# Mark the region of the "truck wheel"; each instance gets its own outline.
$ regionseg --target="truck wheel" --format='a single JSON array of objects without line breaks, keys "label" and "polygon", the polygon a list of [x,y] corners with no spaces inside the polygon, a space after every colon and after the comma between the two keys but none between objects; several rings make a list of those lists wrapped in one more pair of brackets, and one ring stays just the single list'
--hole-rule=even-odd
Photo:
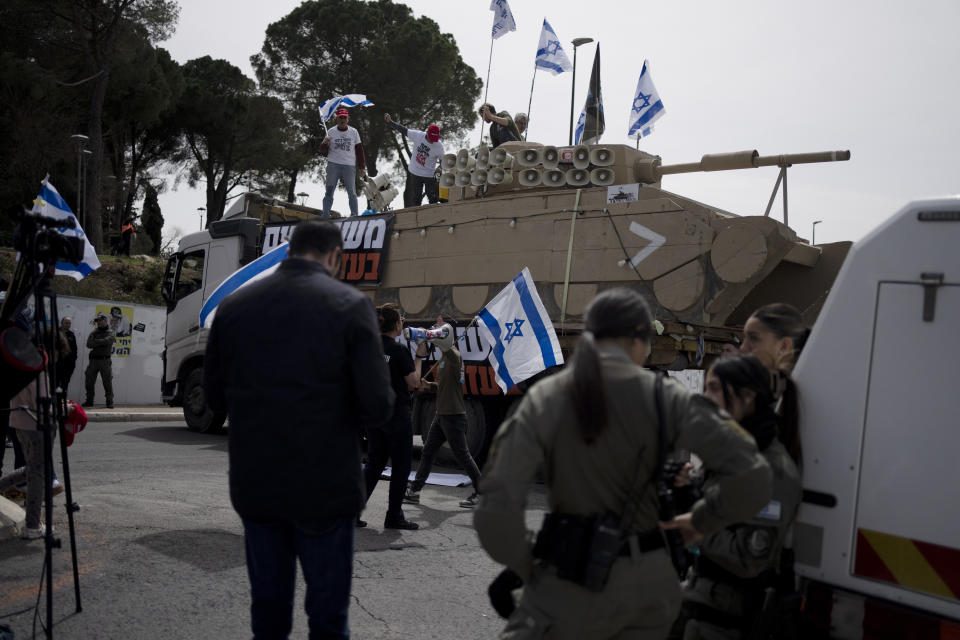
[{"label": "truck wheel", "polygon": [[203,377],[203,367],[198,367],[189,372],[184,382],[183,402],[184,416],[190,430],[201,433],[219,433],[226,419],[226,414],[222,412],[214,412],[207,404],[202,383]]}]

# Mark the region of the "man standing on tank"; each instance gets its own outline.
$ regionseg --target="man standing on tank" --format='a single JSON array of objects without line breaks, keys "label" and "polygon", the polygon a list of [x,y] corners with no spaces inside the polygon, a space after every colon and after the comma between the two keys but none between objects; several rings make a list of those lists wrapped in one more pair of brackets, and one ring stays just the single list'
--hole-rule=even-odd
[{"label": "man standing on tank", "polygon": [[327,168],[325,184],[326,191],[322,203],[322,217],[329,218],[334,192],[339,182],[342,182],[347,192],[350,211],[352,216],[358,216],[358,205],[356,193],[356,172],[366,173],[364,152],[359,134],[355,128],[349,126],[349,111],[341,106],[336,112],[337,126],[329,131],[321,144],[320,153],[327,156]]},{"label": "man standing on tank", "polygon": [[[330,221],[308,220],[296,225],[289,244],[289,255],[270,276],[244,287],[221,302],[208,338],[204,370],[205,393],[211,409],[229,413],[229,479],[231,502],[243,521],[248,572],[251,586],[251,624],[254,638],[287,638],[291,630],[298,557],[307,583],[305,603],[311,638],[349,638],[348,619],[355,521],[366,498],[360,462],[359,429],[382,424],[392,415],[394,399],[372,304],[362,292],[336,279],[342,256],[341,230]],[[280,326],[285,330],[264,332],[262,328]]]},{"label": "man standing on tank", "polygon": [[497,113],[495,107],[489,103],[484,103],[479,110],[479,114],[485,123],[490,123],[490,133],[491,147],[496,147],[505,142],[521,140],[521,134],[509,112],[505,111]]},{"label": "man standing on tank", "polygon": [[440,139],[440,129],[435,123],[428,126],[426,132],[408,128],[392,120],[391,116],[388,112],[384,117],[387,125],[410,139],[414,146],[408,166],[408,170],[404,195],[404,207],[420,206],[425,189],[429,204],[436,204],[439,200],[439,187],[435,173],[437,165],[444,154],[444,147]]}]

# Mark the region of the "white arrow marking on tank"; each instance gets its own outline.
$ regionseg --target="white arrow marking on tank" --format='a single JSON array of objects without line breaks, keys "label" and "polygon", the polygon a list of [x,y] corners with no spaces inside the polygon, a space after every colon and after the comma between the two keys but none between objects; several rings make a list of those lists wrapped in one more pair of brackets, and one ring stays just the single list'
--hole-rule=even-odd
[{"label": "white arrow marking on tank", "polygon": [[650,244],[636,254],[629,262],[635,267],[641,262],[648,257],[657,249],[665,244],[666,238],[652,230],[636,222],[630,222],[629,230],[640,237],[649,240]]}]

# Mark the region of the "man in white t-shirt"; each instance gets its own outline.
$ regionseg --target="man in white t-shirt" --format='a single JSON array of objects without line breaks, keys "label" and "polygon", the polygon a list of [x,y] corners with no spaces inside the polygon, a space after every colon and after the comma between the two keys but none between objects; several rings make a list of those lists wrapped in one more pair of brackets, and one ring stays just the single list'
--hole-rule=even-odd
[{"label": "man in white t-shirt", "polygon": [[326,191],[323,199],[322,218],[330,217],[333,195],[339,181],[347,191],[350,211],[352,216],[358,215],[358,206],[356,192],[356,172],[358,168],[362,174],[366,174],[364,153],[359,134],[355,128],[349,126],[349,111],[341,107],[336,111],[337,127],[329,130],[320,147],[321,153],[327,156]]},{"label": "man in white t-shirt", "polygon": [[436,204],[439,200],[439,187],[435,172],[438,164],[444,154],[444,147],[440,139],[440,128],[434,124],[428,126],[426,132],[418,130],[410,129],[392,120],[388,112],[384,117],[388,126],[408,137],[414,146],[408,166],[408,172],[404,197],[404,207],[420,206],[425,189],[429,204]]}]

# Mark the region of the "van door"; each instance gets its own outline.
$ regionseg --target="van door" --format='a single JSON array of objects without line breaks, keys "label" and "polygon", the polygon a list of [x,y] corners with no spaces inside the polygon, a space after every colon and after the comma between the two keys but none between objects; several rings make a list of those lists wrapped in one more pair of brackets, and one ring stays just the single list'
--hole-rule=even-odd
[{"label": "van door", "polygon": [[956,535],[960,530],[960,484],[957,480],[957,454],[960,449],[960,394],[956,391],[960,344],[956,331],[960,325],[960,283],[898,282],[885,281],[878,286],[865,413],[850,572],[855,576],[895,585],[921,596],[934,596],[922,606],[954,615],[960,612],[960,541]]}]

